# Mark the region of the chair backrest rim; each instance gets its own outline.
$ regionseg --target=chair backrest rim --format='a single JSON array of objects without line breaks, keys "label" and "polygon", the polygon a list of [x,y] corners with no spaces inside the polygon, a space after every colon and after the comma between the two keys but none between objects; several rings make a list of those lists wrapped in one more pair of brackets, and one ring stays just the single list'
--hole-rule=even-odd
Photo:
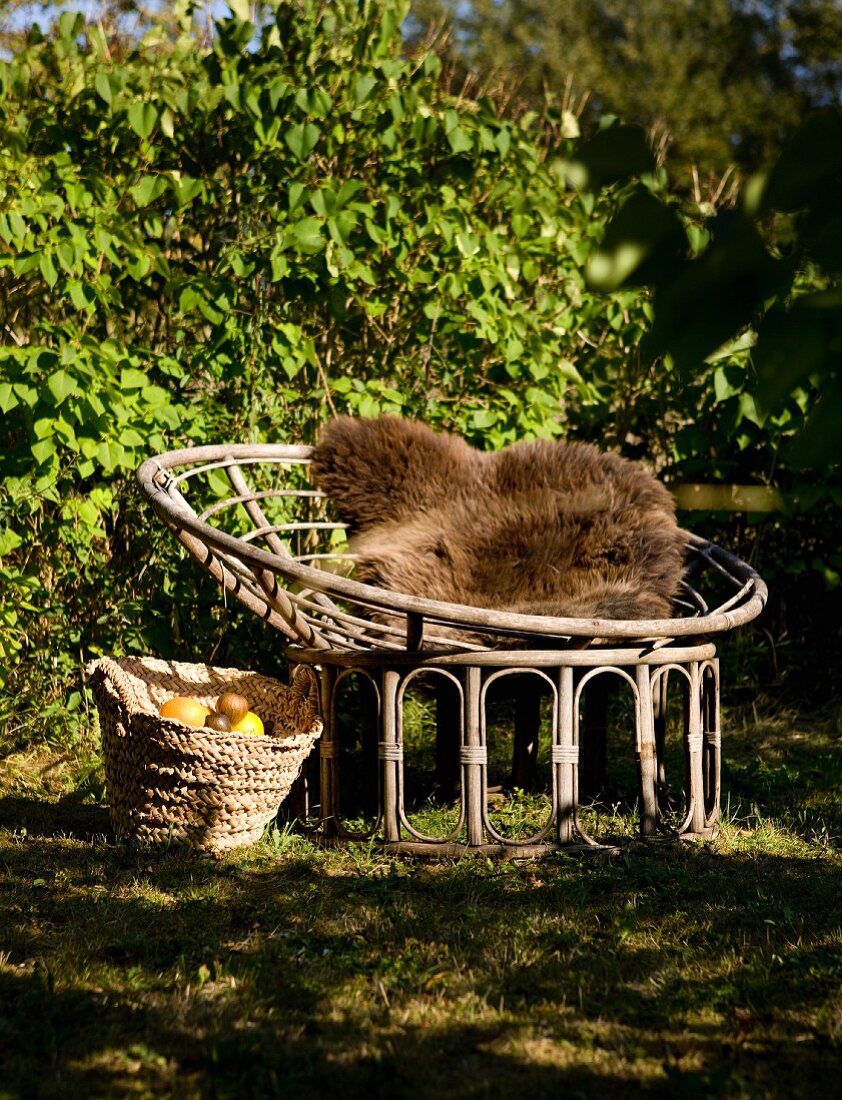
[{"label": "chair backrest rim", "polygon": [[695,617],[643,620],[585,619],[522,614],[450,603],[397,593],[304,565],[293,557],[282,558],[200,521],[191,509],[183,507],[167,490],[166,476],[180,466],[204,464],[225,466],[266,462],[309,463],[313,448],[305,445],[271,444],[231,444],[188,447],[154,456],[144,461],[137,471],[137,481],[157,514],[170,526],[180,527],[207,546],[320,593],[398,615],[415,616],[434,624],[521,637],[660,641],[675,638],[702,638],[728,631],[755,619],[764,608],[768,597],[767,585],[751,566],[717,544],[687,531],[688,546],[730,573],[747,588],[747,600],[725,611],[713,611]]}]

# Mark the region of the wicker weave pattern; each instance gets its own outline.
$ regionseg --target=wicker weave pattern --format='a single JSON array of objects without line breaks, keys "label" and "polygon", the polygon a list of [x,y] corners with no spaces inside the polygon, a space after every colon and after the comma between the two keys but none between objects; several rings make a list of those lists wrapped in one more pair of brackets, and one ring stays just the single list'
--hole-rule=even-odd
[{"label": "wicker weave pattern", "polygon": [[[323,728],[316,711],[304,695],[310,682],[303,676],[291,688],[256,673],[147,658],[101,659],[90,667],[92,685],[99,712],[106,777],[113,824],[117,835],[147,842],[172,842],[210,851],[256,842],[276,812]],[[192,728],[176,720],[157,717],[160,704],[173,695],[193,696],[210,706],[226,690],[242,692],[275,732],[262,737]]]}]

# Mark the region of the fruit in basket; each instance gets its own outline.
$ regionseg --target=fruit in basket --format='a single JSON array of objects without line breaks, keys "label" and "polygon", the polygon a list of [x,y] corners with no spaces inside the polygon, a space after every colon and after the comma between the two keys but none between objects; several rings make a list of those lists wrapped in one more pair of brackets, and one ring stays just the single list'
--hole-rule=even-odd
[{"label": "fruit in basket", "polygon": [[211,712],[211,708],[193,697],[174,696],[164,702],[160,707],[158,712],[160,717],[177,719],[185,724],[198,728],[203,726],[207,717]]},{"label": "fruit in basket", "polygon": [[244,695],[233,692],[228,692],[219,696],[215,708],[216,712],[227,716],[234,727],[250,710],[250,702]]},{"label": "fruit in basket", "polygon": [[232,728],[233,732],[245,733],[257,736],[264,736],[264,726],[262,721],[257,714],[249,710]]},{"label": "fruit in basket", "polygon": [[207,715],[204,724],[205,728],[218,732],[230,732],[232,728],[232,724],[230,718],[225,714],[214,711]]}]

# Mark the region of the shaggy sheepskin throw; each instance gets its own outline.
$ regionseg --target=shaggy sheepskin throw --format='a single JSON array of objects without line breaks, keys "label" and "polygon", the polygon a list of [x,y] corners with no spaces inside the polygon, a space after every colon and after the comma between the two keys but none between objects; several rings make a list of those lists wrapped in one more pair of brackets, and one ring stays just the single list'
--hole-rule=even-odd
[{"label": "shaggy sheepskin throw", "polygon": [[392,417],[365,420],[341,416],[325,427],[315,449],[312,467],[316,482],[332,502],[341,520],[348,524],[357,580],[394,591],[447,602],[520,613],[585,618],[629,619],[669,617],[683,571],[685,537],[677,526],[670,492],[640,465],[587,444],[541,441],[515,444],[495,453],[481,453],[456,436],[436,434],[425,425]]}]

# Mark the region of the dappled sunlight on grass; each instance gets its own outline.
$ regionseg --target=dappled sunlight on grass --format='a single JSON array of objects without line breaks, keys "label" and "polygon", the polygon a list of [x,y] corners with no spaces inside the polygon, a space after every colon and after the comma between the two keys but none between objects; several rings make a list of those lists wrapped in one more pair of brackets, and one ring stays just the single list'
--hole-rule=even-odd
[{"label": "dappled sunlight on grass", "polygon": [[[350,1095],[557,1095],[561,1088],[583,1095],[799,1095],[834,1088],[842,1039],[842,917],[842,864],[835,837],[840,813],[838,735],[832,727],[777,719],[726,726],[727,820],[715,843],[628,847],[619,857],[576,859],[561,853],[538,861],[491,861],[477,856],[435,863],[396,858],[366,844],[323,850],[290,829],[272,830],[259,845],[215,859],[182,851],[113,844],[105,806],[70,791],[66,768],[29,769],[23,791],[16,791],[20,767],[11,768],[0,792],[2,935],[0,942],[0,1055],[6,1087],[18,1096],[37,1068],[46,1096],[236,1096],[311,1095],[338,1088]],[[605,810],[609,831],[628,819],[622,806]],[[529,798],[515,791],[512,813],[528,810]]]}]

